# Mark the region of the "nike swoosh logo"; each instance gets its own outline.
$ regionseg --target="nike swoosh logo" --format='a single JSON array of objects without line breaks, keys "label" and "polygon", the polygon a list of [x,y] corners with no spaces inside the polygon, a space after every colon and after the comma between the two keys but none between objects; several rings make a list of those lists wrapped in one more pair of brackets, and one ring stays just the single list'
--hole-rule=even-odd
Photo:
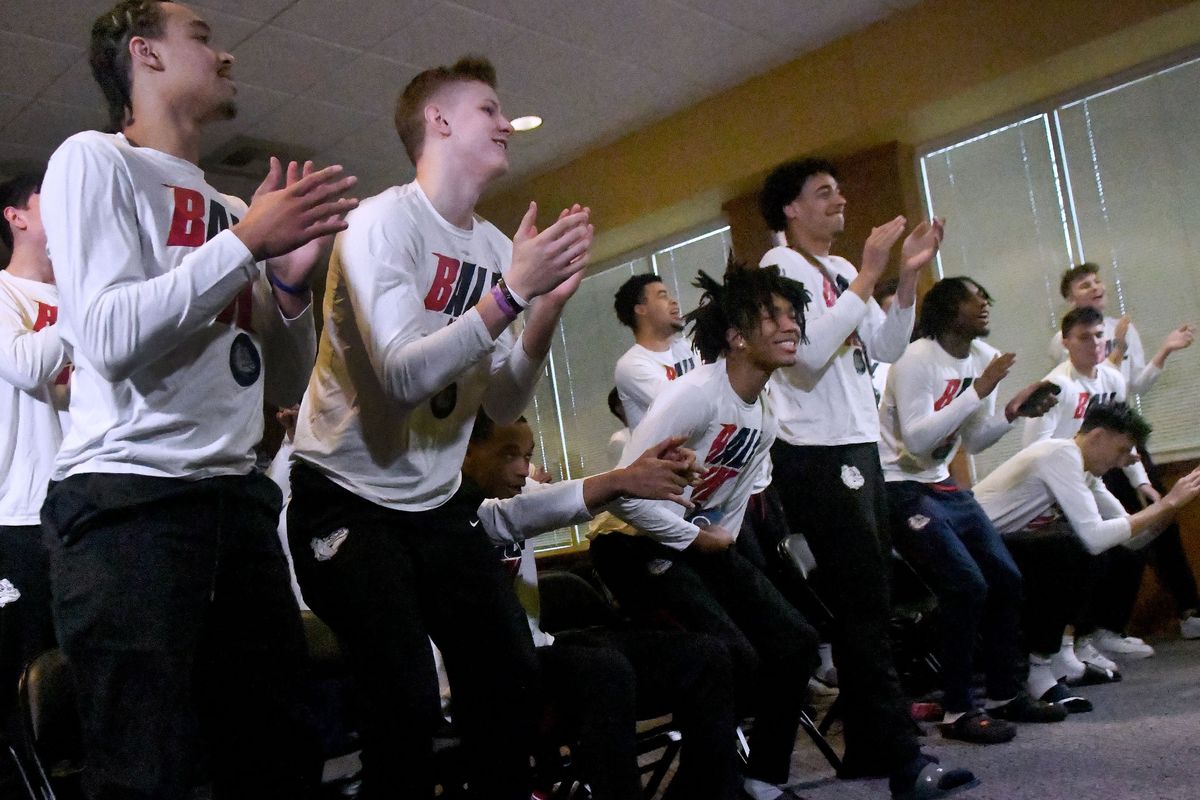
[{"label": "nike swoosh logo", "polygon": [[469,522],[470,526],[474,528],[478,526],[480,522],[478,519]]}]

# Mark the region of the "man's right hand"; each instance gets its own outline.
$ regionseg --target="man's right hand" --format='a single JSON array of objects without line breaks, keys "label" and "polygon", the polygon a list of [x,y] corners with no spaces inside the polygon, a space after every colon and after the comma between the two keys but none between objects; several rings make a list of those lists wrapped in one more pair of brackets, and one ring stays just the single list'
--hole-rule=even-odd
[{"label": "man's right hand", "polygon": [[975,380],[973,384],[980,399],[985,398],[992,393],[1000,381],[1007,376],[1015,361],[1016,357],[1014,353],[1009,352],[998,355],[990,362],[979,377]]},{"label": "man's right hand", "polygon": [[1200,466],[1194,470],[1180,478],[1161,500],[1173,509],[1178,510],[1192,502],[1200,493]]},{"label": "man's right hand", "polygon": [[699,528],[699,534],[687,548],[701,553],[719,553],[728,550],[734,543],[734,537],[728,530],[716,525]]},{"label": "man's right hand", "polygon": [[245,217],[231,229],[248,248],[256,261],[283,255],[314,240],[344,230],[347,226],[343,216],[358,205],[358,199],[342,196],[355,185],[357,177],[344,175],[341,165],[334,165],[298,178],[299,167],[294,161],[287,169],[287,181],[279,160],[272,156],[270,171],[254,195]]},{"label": "man's right hand", "polygon": [[906,221],[904,216],[898,216],[878,227],[873,228],[865,243],[859,273],[869,279],[873,284],[879,280],[885,272],[889,262],[891,250],[904,232]]},{"label": "man's right hand", "polygon": [[560,215],[559,219],[540,233],[536,227],[537,205],[532,201],[514,237],[512,264],[505,277],[505,282],[513,292],[526,301],[551,292],[585,267],[594,232],[589,222],[590,210],[576,206]]},{"label": "man's right hand", "polygon": [[669,500],[691,509],[694,504],[682,495],[696,477],[694,452],[681,447],[686,437],[670,437],[648,449],[634,461],[622,469],[622,492],[623,496],[657,500]]}]

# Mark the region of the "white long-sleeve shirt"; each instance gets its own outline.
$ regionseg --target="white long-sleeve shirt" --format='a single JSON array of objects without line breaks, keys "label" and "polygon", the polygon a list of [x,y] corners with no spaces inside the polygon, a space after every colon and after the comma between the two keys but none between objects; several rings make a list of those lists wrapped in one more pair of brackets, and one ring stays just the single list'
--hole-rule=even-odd
[{"label": "white long-sleeve shirt", "polygon": [[[1129,390],[1136,394],[1144,394],[1149,391],[1162,373],[1162,369],[1151,363],[1146,363],[1144,348],[1139,334],[1135,326],[1131,323],[1127,331],[1125,352],[1119,368]],[[1061,331],[1053,336],[1048,348],[1048,354],[1053,364],[1059,364],[1069,357],[1062,341]],[[1120,319],[1105,315],[1103,332],[1106,347],[1105,351],[1106,357],[1112,354],[1115,344],[1115,331]]]},{"label": "white long-sleeve shirt", "polygon": [[[1057,405],[1040,418],[1026,418],[1022,433],[1022,445],[1026,446],[1046,438],[1071,439],[1081,428],[1087,409],[1097,403],[1125,402],[1127,396],[1125,380],[1117,369],[1108,363],[1097,364],[1095,376],[1090,378],[1077,371],[1068,359],[1047,374],[1044,380],[1052,382],[1061,388]],[[1138,461],[1122,469],[1134,487],[1150,483],[1144,466]]]},{"label": "white long-sleeve shirt", "polygon": [[630,430],[635,429],[656,396],[672,381],[693,369],[698,361],[695,353],[683,337],[676,337],[666,351],[654,351],[636,343],[617,361],[614,371],[614,381],[625,412],[627,424]]},{"label": "white long-sleeve shirt", "polygon": [[975,498],[1001,535],[1021,531],[1050,510],[1056,502],[1074,530],[1090,553],[1097,554],[1128,541],[1131,535],[1131,527],[1124,509],[1099,478],[1085,471],[1081,452],[1073,439],[1044,439],[1022,450],[998,467],[973,487]]},{"label": "white long-sleeve shirt", "polygon": [[445,221],[415,181],[368,198],[348,218],[349,228],[337,236],[330,264],[324,308],[324,324],[315,367],[299,413],[295,455],[350,492],[383,506],[400,510],[424,510],[440,506],[456,492],[470,432],[480,405],[499,423],[512,422],[529,403],[542,365],[529,358],[511,327],[493,341],[475,305],[510,266],[513,244],[491,224],[477,217],[469,231]]},{"label": "white long-sleeve shirt", "polygon": [[701,484],[685,489],[684,495],[696,505],[691,511],[672,501],[625,499],[612,504],[609,511],[644,534],[669,547],[683,551],[696,538],[699,530],[695,521],[706,520],[706,524],[719,525],[737,537],[747,505],[776,436],[777,426],[764,394],[748,404],[731,387],[724,359],[701,366],[673,382],[658,396],[631,437],[621,461],[623,467],[658,442],[673,435],[686,438],[682,446],[696,451]]},{"label": "white long-sleeve shirt", "polygon": [[55,285],[13,276],[6,270],[0,272],[0,525],[9,526],[37,525],[56,454],[68,427],[69,375],[68,357],[55,324],[58,312],[58,291]]},{"label": "white long-sleeve shirt", "polygon": [[967,358],[955,358],[932,338],[923,338],[911,343],[905,352],[891,367],[880,407],[880,455],[885,481],[941,482],[949,478],[949,464],[962,444],[971,453],[977,453],[990,446],[1012,428],[1002,411],[996,413],[996,391],[981,399],[973,384],[999,351],[978,339],[973,340]]},{"label": "white long-sleeve shirt", "polygon": [[490,498],[483,501],[476,514],[491,540],[507,550],[508,560],[515,559],[514,589],[525,612],[535,646],[547,646],[553,644],[553,637],[540,629],[540,599],[535,558],[532,549],[525,544],[526,539],[551,530],[587,521],[591,516],[584,501],[582,479],[546,484],[527,479],[522,493],[507,499]]},{"label": "white long-sleeve shirt", "polygon": [[52,156],[41,189],[41,211],[60,296],[59,334],[72,350],[71,427],[56,458],[55,480],[83,472],[126,473],[193,479],[250,472],[254,463],[253,446],[261,439],[263,398],[278,407],[293,404],[300,396],[315,354],[315,337],[310,309],[291,321],[282,316],[263,270],[230,228],[246,211],[245,203],[209,187],[199,166],[154,149],[133,146],[123,136],[87,131],[71,137]]},{"label": "white long-sleeve shirt", "polygon": [[[770,249],[760,261],[760,266],[778,265],[784,275],[802,283],[814,296],[805,313],[807,342],[800,345],[796,365],[776,370],[772,378],[772,408],[778,417],[780,438],[793,445],[838,445],[873,442],[879,440],[879,416],[866,359],[891,363],[902,355],[911,336],[915,315],[914,307],[902,308],[894,302],[886,314],[873,298],[865,302],[852,292],[842,291],[839,297],[835,286],[799,253],[785,246]],[[835,282],[849,286],[858,273],[848,261],[836,256],[821,256],[817,258]]]}]

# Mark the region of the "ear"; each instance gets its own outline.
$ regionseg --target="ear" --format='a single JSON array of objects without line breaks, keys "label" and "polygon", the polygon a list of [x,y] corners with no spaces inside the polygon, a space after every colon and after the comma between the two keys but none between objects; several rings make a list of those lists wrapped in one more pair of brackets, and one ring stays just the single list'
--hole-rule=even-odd
[{"label": "ear", "polygon": [[745,349],[746,341],[744,335],[734,327],[729,327],[726,333],[726,340],[729,351]]},{"label": "ear", "polygon": [[135,36],[130,39],[128,47],[132,65],[141,64],[154,71],[161,71],[165,68],[151,41],[145,37]]},{"label": "ear", "polygon": [[[21,214],[22,210],[12,206],[8,206],[3,209],[3,219],[13,228],[24,227],[24,221]],[[16,224],[19,222],[23,224],[20,225]]]},{"label": "ear", "polygon": [[797,203],[800,197],[797,197],[783,207],[783,212],[786,219],[794,219],[798,216]]},{"label": "ear", "polygon": [[430,103],[425,106],[424,111],[424,117],[426,125],[431,127],[440,135],[444,137],[450,135],[450,126],[448,121],[445,117],[441,105]]}]

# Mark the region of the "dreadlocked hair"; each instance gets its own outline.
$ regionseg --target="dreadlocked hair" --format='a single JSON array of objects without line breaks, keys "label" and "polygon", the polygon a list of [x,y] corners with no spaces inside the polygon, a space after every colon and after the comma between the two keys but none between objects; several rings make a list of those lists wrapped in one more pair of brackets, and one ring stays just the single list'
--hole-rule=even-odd
[{"label": "dreadlocked hair", "polygon": [[802,343],[807,343],[804,312],[811,298],[803,284],[782,275],[778,266],[750,267],[735,259],[731,252],[722,284],[701,269],[693,285],[704,291],[697,308],[685,315],[685,320],[690,326],[693,345],[705,363],[712,363],[728,351],[727,331],[732,327],[747,336],[758,330],[764,310],[771,311],[773,307],[772,297],[776,295],[790,302],[795,311]]}]

